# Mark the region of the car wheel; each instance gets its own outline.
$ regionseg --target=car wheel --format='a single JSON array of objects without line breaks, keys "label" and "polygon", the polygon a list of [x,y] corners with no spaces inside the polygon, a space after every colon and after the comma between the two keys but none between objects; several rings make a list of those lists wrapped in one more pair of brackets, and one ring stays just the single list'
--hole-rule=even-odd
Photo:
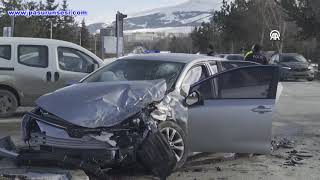
[{"label": "car wheel", "polygon": [[313,81],[315,79],[313,78],[307,78],[308,81]]},{"label": "car wheel", "polygon": [[167,121],[159,124],[160,131],[168,141],[170,146],[172,149],[177,159],[177,163],[175,167],[175,169],[178,169],[182,167],[186,161],[188,156],[188,150],[187,139],[185,134],[181,127],[179,126],[175,123],[170,121]]},{"label": "car wheel", "polygon": [[16,110],[18,106],[18,101],[16,96],[11,92],[7,90],[0,90],[0,118],[4,118],[12,116],[13,114]]}]

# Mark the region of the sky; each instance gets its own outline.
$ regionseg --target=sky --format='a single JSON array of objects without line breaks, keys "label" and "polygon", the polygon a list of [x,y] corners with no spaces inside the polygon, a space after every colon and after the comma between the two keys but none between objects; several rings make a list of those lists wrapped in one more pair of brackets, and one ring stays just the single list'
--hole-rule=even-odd
[{"label": "sky", "polygon": [[[126,14],[133,14],[139,12],[156,8],[175,5],[186,1],[188,0],[68,0],[69,4],[69,9],[76,10],[85,10],[88,12],[88,16],[85,17],[86,23],[89,24],[99,22],[109,23],[114,21],[116,12],[119,11]],[[77,20],[80,20],[84,17],[78,17]],[[58,0],[58,2],[62,2],[62,0]]]}]

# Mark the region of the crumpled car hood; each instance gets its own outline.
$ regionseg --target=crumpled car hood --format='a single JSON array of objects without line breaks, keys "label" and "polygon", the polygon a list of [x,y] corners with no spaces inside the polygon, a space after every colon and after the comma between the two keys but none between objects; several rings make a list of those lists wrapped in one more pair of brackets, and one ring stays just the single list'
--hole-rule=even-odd
[{"label": "crumpled car hood", "polygon": [[158,102],[162,100],[165,95],[167,88],[165,80],[156,80],[154,81],[125,81],[109,82],[83,83],[77,84],[67,87],[41,97],[36,102],[37,106],[68,122],[79,126],[91,128],[106,127],[111,127],[119,124],[128,118],[137,113],[153,102]]}]

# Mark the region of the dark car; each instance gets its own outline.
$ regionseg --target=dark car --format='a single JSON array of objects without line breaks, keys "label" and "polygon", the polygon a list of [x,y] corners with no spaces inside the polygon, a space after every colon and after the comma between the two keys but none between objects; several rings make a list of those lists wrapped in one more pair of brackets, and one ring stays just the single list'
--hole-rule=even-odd
[{"label": "dark car", "polygon": [[313,81],[315,78],[315,74],[314,69],[311,65],[310,62],[308,62],[306,58],[305,59],[302,55],[295,53],[280,53],[272,56],[270,60],[270,64],[274,64],[280,66],[280,78],[281,80],[294,79],[306,79],[309,81]]}]

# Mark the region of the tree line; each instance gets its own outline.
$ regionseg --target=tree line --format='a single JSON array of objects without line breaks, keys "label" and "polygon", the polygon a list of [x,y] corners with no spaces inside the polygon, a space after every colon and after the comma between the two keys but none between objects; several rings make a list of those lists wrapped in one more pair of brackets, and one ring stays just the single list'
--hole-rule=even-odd
[{"label": "tree line", "polygon": [[[92,38],[86,26],[84,18],[80,25],[73,16],[32,16],[28,17],[22,16],[18,16],[14,18],[15,23],[14,34],[15,37],[27,37],[46,38],[50,38],[51,26],[52,22],[52,38],[54,39],[63,40],[75,43],[80,44],[84,47],[90,49],[90,38]],[[3,35],[3,27],[11,27],[11,17],[7,13],[7,11],[14,10],[46,11],[55,11],[59,10],[64,11],[70,10],[67,0],[63,0],[61,3],[57,3],[56,0],[50,0],[40,1],[30,0],[26,1],[20,0],[0,0],[0,34]]]},{"label": "tree line", "polygon": [[[240,53],[242,49],[248,50],[255,43],[261,44],[264,48],[264,50],[286,52],[297,52],[315,60],[320,57],[320,53],[318,50],[320,46],[320,0],[240,0],[228,1],[224,0],[220,10],[214,11],[210,23],[203,23],[200,27],[196,27],[191,34],[193,45],[193,51],[205,53],[209,44],[213,45],[216,52],[225,53]],[[281,41],[278,42],[270,41],[270,32],[273,30],[279,30],[281,34]]]}]

